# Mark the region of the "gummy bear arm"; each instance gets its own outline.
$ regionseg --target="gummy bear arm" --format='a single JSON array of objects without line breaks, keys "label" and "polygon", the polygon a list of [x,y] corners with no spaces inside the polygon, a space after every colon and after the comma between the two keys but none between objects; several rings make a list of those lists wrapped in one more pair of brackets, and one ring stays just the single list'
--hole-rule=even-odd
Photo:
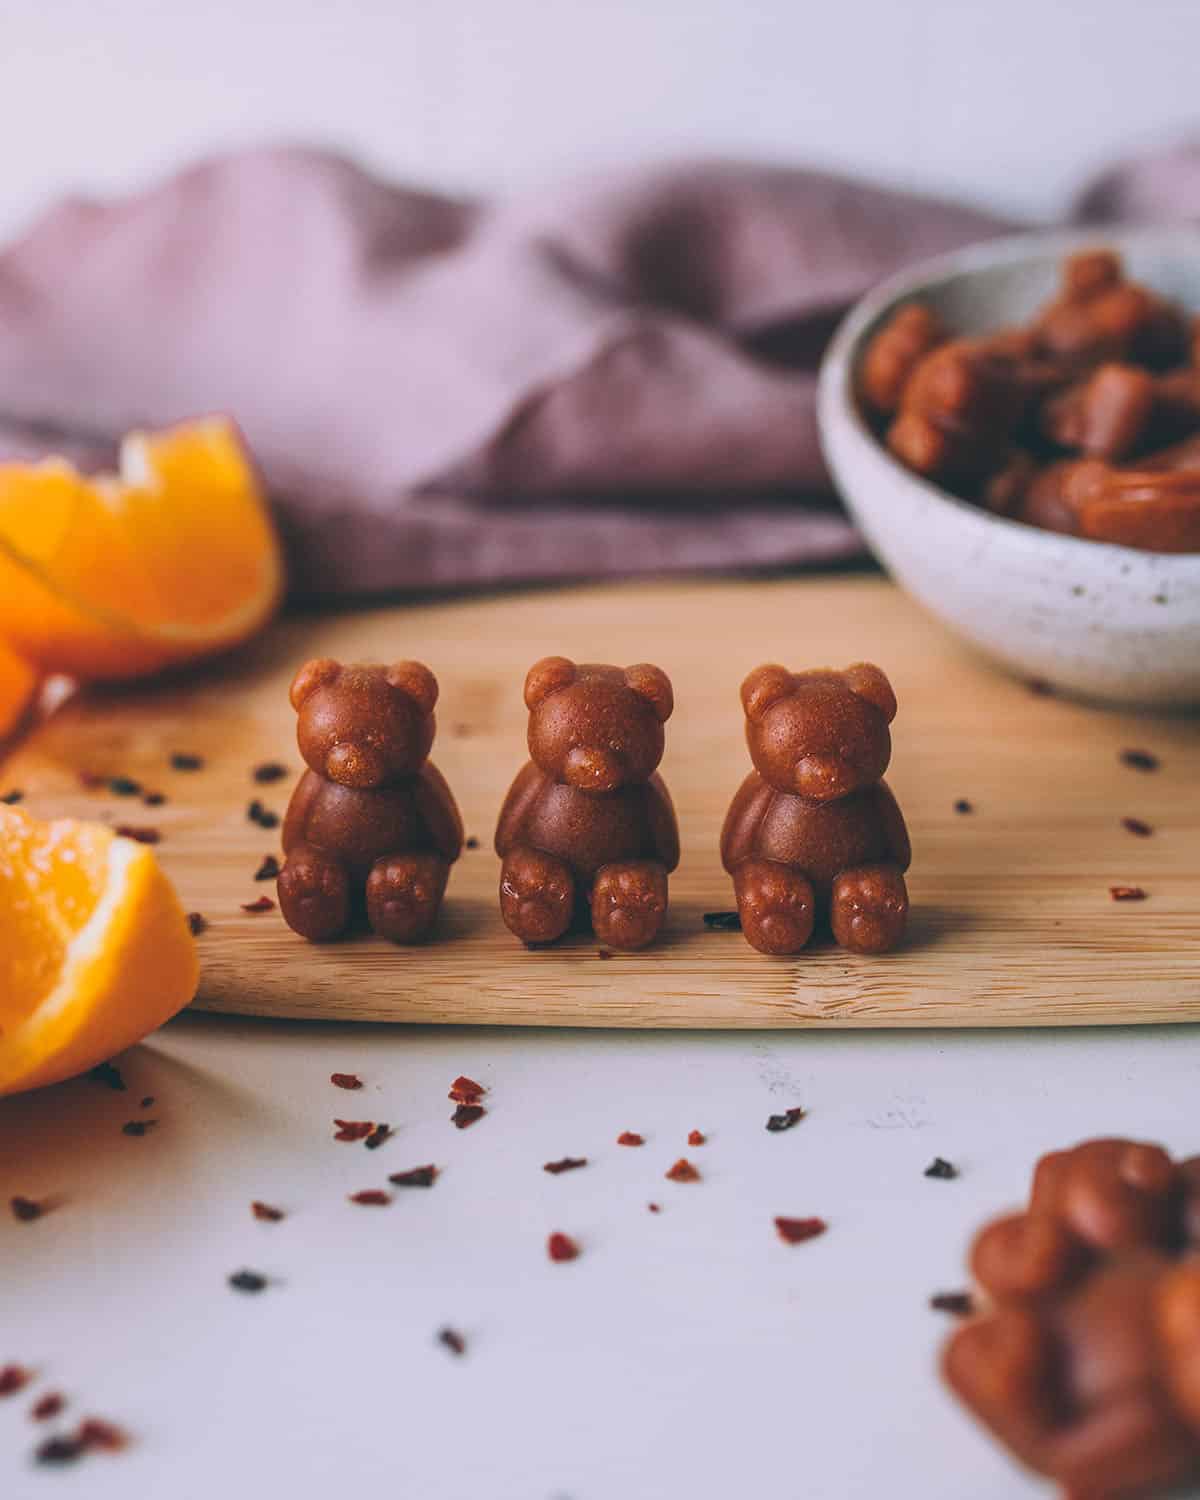
[{"label": "gummy bear arm", "polygon": [[721,835],[721,854],[723,866],[727,872],[733,873],[742,862],[754,854],[758,829],[774,795],[774,789],[753,769],[744,780],[734,797],[726,816]]},{"label": "gummy bear arm", "polygon": [[673,871],[679,863],[680,849],[676,816],[670,796],[665,784],[656,773],[646,785],[646,809],[649,820],[651,837],[657,857],[669,872]]},{"label": "gummy bear arm", "polygon": [[494,843],[495,851],[502,859],[519,842],[524,822],[534,802],[542,790],[548,778],[535,762],[529,761],[516,776],[502,806],[498,819]]},{"label": "gummy bear arm", "polygon": [[911,862],[911,845],[904,819],[896,800],[886,782],[880,781],[876,788],[877,806],[890,859],[896,863],[902,872],[907,870]]},{"label": "gummy bear arm", "polygon": [[416,795],[418,811],[426,826],[430,840],[437,852],[450,862],[456,861],[463,849],[463,827],[460,813],[445,779],[432,763],[426,762],[417,777]]}]

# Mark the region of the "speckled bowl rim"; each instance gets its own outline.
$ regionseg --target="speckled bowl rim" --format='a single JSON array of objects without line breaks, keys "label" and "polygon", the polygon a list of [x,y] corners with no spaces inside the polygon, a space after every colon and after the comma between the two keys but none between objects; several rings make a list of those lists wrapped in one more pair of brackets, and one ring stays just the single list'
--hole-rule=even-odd
[{"label": "speckled bowl rim", "polygon": [[[1130,565],[1130,571],[1141,565],[1160,576],[1163,566],[1200,587],[1200,553],[1158,552],[1047,531],[987,511],[909,470],[881,443],[862,416],[856,397],[854,378],[865,339],[892,308],[940,284],[1027,260],[1046,261],[1090,247],[1112,248],[1122,253],[1177,254],[1196,261],[1200,280],[1200,225],[1165,229],[1036,230],[986,241],[923,261],[886,279],[861,298],[840,322],[818,368],[817,413],[823,451],[835,484],[839,476],[828,451],[827,428],[833,422],[847,422],[856,439],[882,458],[899,483],[956,511],[984,528],[1000,528],[1014,546],[1030,553],[1074,557],[1085,567],[1101,553]],[[858,518],[854,496],[839,486],[839,492],[853,517]]]}]

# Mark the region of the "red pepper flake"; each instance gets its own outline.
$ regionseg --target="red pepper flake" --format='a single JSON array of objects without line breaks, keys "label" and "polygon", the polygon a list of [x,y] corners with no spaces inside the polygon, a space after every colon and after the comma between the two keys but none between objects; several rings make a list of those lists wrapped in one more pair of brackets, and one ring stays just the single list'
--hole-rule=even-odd
[{"label": "red pepper flake", "polygon": [[701,1175],[698,1169],[685,1158],[680,1158],[669,1168],[665,1175],[667,1179],[678,1182],[695,1182],[700,1180]]},{"label": "red pepper flake", "polygon": [[32,1420],[39,1422],[49,1420],[59,1415],[65,1407],[65,1399],[60,1393],[52,1391],[43,1395],[30,1409],[30,1416]]},{"label": "red pepper flake", "polygon": [[935,1310],[945,1312],[958,1317],[970,1316],[974,1309],[971,1295],[966,1291],[935,1293],[929,1299],[929,1306]]},{"label": "red pepper flake", "polygon": [[187,920],[190,932],[194,936],[198,936],[207,930],[209,924],[206,918],[198,912],[192,912],[187,914]]},{"label": "red pepper flake", "polygon": [[393,1184],[404,1187],[430,1188],[434,1183],[437,1176],[437,1168],[433,1164],[418,1167],[390,1175],[388,1180]]},{"label": "red pepper flake", "polygon": [[825,1221],[818,1217],[800,1218],[781,1217],[777,1216],[774,1220],[775,1227],[781,1239],[788,1244],[797,1244],[819,1236],[825,1232],[828,1226]]},{"label": "red pepper flake", "polygon": [[142,1137],[157,1126],[158,1122],[155,1118],[145,1120],[134,1120],[126,1122],[122,1127],[122,1133],[131,1137]]},{"label": "red pepper flake", "polygon": [[0,796],[0,803],[7,805],[16,805],[22,801],[24,794],[22,790],[18,789],[13,789]]},{"label": "red pepper flake", "polygon": [[10,1198],[10,1207],[14,1218],[21,1222],[31,1222],[42,1217],[46,1210],[45,1205],[41,1202],[18,1195]]},{"label": "red pepper flake", "polygon": [[357,1074],[336,1072],[330,1075],[330,1082],[336,1087],[347,1090],[357,1090],[363,1087],[362,1081]]},{"label": "red pepper flake", "polygon": [[148,791],[143,794],[143,803],[148,806],[159,806],[165,804],[167,800],[165,794],[157,791]]},{"label": "red pepper flake", "polygon": [[438,1342],[456,1356],[463,1356],[466,1351],[466,1344],[463,1335],[455,1329],[447,1326],[440,1329],[437,1335]]},{"label": "red pepper flake", "polygon": [[151,845],[161,842],[162,836],[160,831],[152,827],[123,824],[117,824],[114,829],[115,834],[140,843]]},{"label": "red pepper flake", "polygon": [[266,1277],[260,1273],[248,1270],[243,1270],[232,1274],[228,1278],[228,1284],[231,1288],[244,1293],[254,1294],[262,1291],[269,1285]]},{"label": "red pepper flake", "polygon": [[274,879],[280,874],[280,864],[274,855],[266,855],[252,878],[256,881]]},{"label": "red pepper flake", "polygon": [[459,1129],[465,1129],[477,1121],[485,1115],[486,1111],[482,1105],[476,1104],[459,1104],[451,1117],[452,1123]]},{"label": "red pepper flake", "polygon": [[1109,893],[1112,900],[1121,902],[1132,901],[1141,901],[1147,899],[1147,892],[1139,886],[1132,886],[1118,885],[1109,887]]},{"label": "red pepper flake", "polygon": [[703,913],[703,923],[706,929],[714,931],[741,931],[741,919],[738,911],[717,911]]},{"label": "red pepper flake", "polygon": [[156,1101],[154,1096],[145,1096],[140,1101],[139,1107],[143,1109],[147,1109],[154,1106]]},{"label": "red pepper flake", "polygon": [[278,1208],[261,1201],[256,1200],[251,1203],[252,1213],[255,1219],[268,1222],[277,1222],[282,1220],[285,1216],[284,1212]]},{"label": "red pepper flake", "polygon": [[170,758],[170,766],[177,771],[190,772],[198,771],[203,768],[205,763],[203,757],[193,753],[181,752],[174,752]]},{"label": "red pepper flake", "polygon": [[480,841],[476,836],[471,836],[465,839],[465,848],[468,850],[477,850],[480,846]]},{"label": "red pepper flake", "polygon": [[777,1133],[791,1129],[805,1117],[805,1111],[803,1107],[793,1107],[780,1114],[774,1114],[769,1117],[765,1127],[768,1132]]},{"label": "red pepper flake", "polygon": [[644,1143],[644,1137],[636,1132],[625,1130],[617,1137],[616,1142],[618,1145],[631,1147],[641,1147]]},{"label": "red pepper flake", "polygon": [[694,1147],[706,1144],[707,1137],[699,1130],[694,1129],[689,1132],[687,1139],[688,1145]]},{"label": "red pepper flake", "polygon": [[923,1175],[928,1178],[946,1180],[950,1180],[958,1177],[958,1169],[949,1161],[936,1155],[932,1162],[924,1170]]},{"label": "red pepper flake", "polygon": [[547,1246],[548,1255],[551,1260],[557,1262],[563,1262],[575,1259],[580,1253],[580,1249],[577,1243],[565,1233],[555,1232],[548,1237]]},{"label": "red pepper flake", "polygon": [[115,1091],[125,1091],[126,1086],[119,1068],[111,1062],[104,1062],[92,1068],[87,1075],[90,1081],[102,1084]]},{"label": "red pepper flake", "polygon": [[85,771],[77,772],[79,784],[86,789],[96,789],[107,784],[108,778],[101,774]]},{"label": "red pepper flake", "polygon": [[1039,678],[1029,679],[1026,685],[1029,692],[1036,696],[1052,696],[1054,691],[1053,686],[1046,680]]},{"label": "red pepper flake", "polygon": [[14,1363],[10,1363],[0,1368],[0,1397],[6,1397],[15,1394],[24,1388],[33,1378],[32,1372]]},{"label": "red pepper flake", "polygon": [[279,815],[266,808],[260,799],[253,799],[247,807],[247,819],[263,829],[271,829],[279,825]]},{"label": "red pepper flake", "polygon": [[656,1202],[650,1202],[648,1205],[648,1210],[653,1213],[657,1213],[661,1212],[661,1206]]},{"label": "red pepper flake", "polygon": [[587,1158],[581,1158],[563,1157],[563,1158],[545,1163],[542,1169],[548,1174],[557,1175],[570,1170],[581,1168],[587,1165]]},{"label": "red pepper flake", "polygon": [[286,766],[278,762],[264,762],[253,769],[252,776],[255,783],[262,784],[270,784],[286,778],[289,773]]},{"label": "red pepper flake", "polygon": [[274,909],[275,903],[271,898],[264,895],[250,902],[242,903],[241,909],[248,913],[262,913]]},{"label": "red pepper flake", "polygon": [[130,778],[121,776],[108,779],[108,788],[116,796],[132,796],[139,795],[142,790],[141,784]]},{"label": "red pepper flake", "polygon": [[961,815],[968,815],[974,812],[973,804],[967,798],[958,798],[954,804],[954,813]]},{"label": "red pepper flake", "polygon": [[1123,764],[1131,768],[1146,772],[1156,771],[1160,766],[1160,760],[1153,754],[1143,749],[1125,749],[1120,752],[1120,759]]},{"label": "red pepper flake", "polygon": [[365,1139],[364,1144],[367,1150],[377,1150],[393,1133],[392,1128],[386,1123],[382,1122],[377,1124]]},{"label": "red pepper flake", "polygon": [[35,1462],[41,1465],[63,1465],[77,1461],[84,1453],[85,1447],[78,1437],[57,1436],[48,1439],[38,1446],[34,1453]]},{"label": "red pepper flake", "polygon": [[382,1190],[377,1189],[359,1190],[349,1196],[349,1201],[356,1204],[367,1206],[387,1206],[392,1202],[391,1195]]},{"label": "red pepper flake", "polygon": [[458,1103],[471,1104],[478,1102],[479,1098],[487,1092],[486,1088],[464,1075],[459,1075],[452,1083],[448,1096],[450,1100]]},{"label": "red pepper flake", "polygon": [[367,1138],[375,1128],[375,1121],[352,1121],[335,1118],[334,1123],[337,1128],[334,1139],[341,1141],[358,1141]]},{"label": "red pepper flake", "polygon": [[76,1440],[86,1449],[99,1449],[105,1451],[119,1451],[127,1446],[129,1441],[128,1436],[122,1429],[109,1422],[94,1418],[88,1418],[81,1423],[76,1434]]},{"label": "red pepper flake", "polygon": [[1134,817],[1123,817],[1121,821],[1121,826],[1130,833],[1139,837],[1150,837],[1154,832],[1153,827],[1144,821]]},{"label": "red pepper flake", "polygon": [[597,950],[597,957],[601,960],[608,960],[612,959],[613,955],[611,951],[601,948]]}]

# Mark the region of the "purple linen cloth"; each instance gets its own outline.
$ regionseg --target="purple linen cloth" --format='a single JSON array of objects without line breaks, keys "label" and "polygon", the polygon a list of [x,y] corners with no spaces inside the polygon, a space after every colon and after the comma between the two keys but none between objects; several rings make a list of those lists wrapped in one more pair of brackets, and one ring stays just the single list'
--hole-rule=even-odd
[{"label": "purple linen cloth", "polygon": [[[315,598],[544,578],[821,561],[852,557],[862,545],[829,495],[814,420],[814,372],[823,343],[844,309],[877,279],[911,262],[1012,227],[972,209],[804,170],[717,162],[617,173],[494,204],[462,201],[395,186],[328,152],[277,148],[203,162],[131,199],[63,202],[0,253],[0,456],[65,452],[88,464],[108,462],[121,432],[223,410],[240,422],[266,477],[288,547],[293,596]],[[1200,155],[1193,148],[1114,170],[1083,196],[1081,218],[1104,219],[1200,213]]]}]

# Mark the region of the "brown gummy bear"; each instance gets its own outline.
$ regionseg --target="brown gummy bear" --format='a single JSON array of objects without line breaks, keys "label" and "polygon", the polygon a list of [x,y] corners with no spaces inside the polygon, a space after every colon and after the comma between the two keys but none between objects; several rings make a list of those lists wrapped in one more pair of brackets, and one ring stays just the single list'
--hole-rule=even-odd
[{"label": "brown gummy bear", "polygon": [[330,659],[315,659],[302,666],[291,686],[291,701],[298,714],[297,741],[308,768],[296,786],[284,822],[282,844],[287,857],[277,883],[280,908],[289,927],[312,942],[341,937],[361,913],[375,932],[396,942],[418,942],[427,936],[439,912],[451,865],[462,851],[463,829],[457,806],[442,776],[427,759],[435,734],[436,679],[425,665],[407,660],[390,666],[342,665]]},{"label": "brown gummy bear", "polygon": [[674,708],[671,684],[660,668],[642,663],[625,669],[548,657],[531,667],[524,686],[531,760],[516,777],[500,812],[494,844],[501,858],[500,903],[505,925],[527,945],[556,941],[574,923],[589,920],[598,940],[613,948],[631,950],[645,947],[657,938],[667,910],[669,873],[678,865],[679,844],[675,813],[667,790],[656,770],[664,750],[664,725]]},{"label": "brown gummy bear", "polygon": [[948,338],[935,314],[922,303],[907,303],[894,311],[876,331],[865,349],[858,374],[859,394],[870,411],[882,416],[890,416],[898,409],[909,378],[922,358]]},{"label": "brown gummy bear", "polygon": [[1104,1138],[1046,1156],[1036,1168],[1028,1210],[988,1225],[977,1238],[970,1256],[973,1274],[992,1305],[953,1334],[943,1354],[943,1373],[960,1399],[1028,1466],[1058,1482],[1073,1500],[1120,1500],[1159,1493],[1200,1471],[1200,1157],[1177,1163],[1159,1146]]},{"label": "brown gummy bear", "polygon": [[1169,303],[1146,288],[1125,279],[1120,258],[1110,251],[1094,250],[1080,253],[1065,260],[1059,294],[1038,313],[1033,326],[1039,345],[1047,354],[1083,367],[1107,360],[1125,361],[1161,369],[1187,358],[1191,334],[1187,320]]},{"label": "brown gummy bear", "polygon": [[1178,445],[1178,461],[1186,466],[1175,467],[1170,449],[1148,457],[1137,467],[1117,468],[1096,459],[1066,460],[1046,466],[1029,484],[1016,512],[1022,519],[1043,528],[1146,550],[1179,553],[1200,551],[1200,466],[1192,467],[1199,456],[1194,445]]},{"label": "brown gummy bear", "polygon": [[899,943],[907,920],[908,899],[904,876],[912,856],[903,817],[883,777],[892,753],[889,725],[896,713],[896,700],[885,674],[875,665],[859,663],[843,671],[823,669],[794,673],[779,665],[760,665],[741,685],[746,737],[754,767],[732,800],[721,836],[722,862],[732,877],[743,933],[753,947],[770,955],[794,954],[806,946],[818,922],[828,922],[838,943],[849,951],[878,954]]}]

